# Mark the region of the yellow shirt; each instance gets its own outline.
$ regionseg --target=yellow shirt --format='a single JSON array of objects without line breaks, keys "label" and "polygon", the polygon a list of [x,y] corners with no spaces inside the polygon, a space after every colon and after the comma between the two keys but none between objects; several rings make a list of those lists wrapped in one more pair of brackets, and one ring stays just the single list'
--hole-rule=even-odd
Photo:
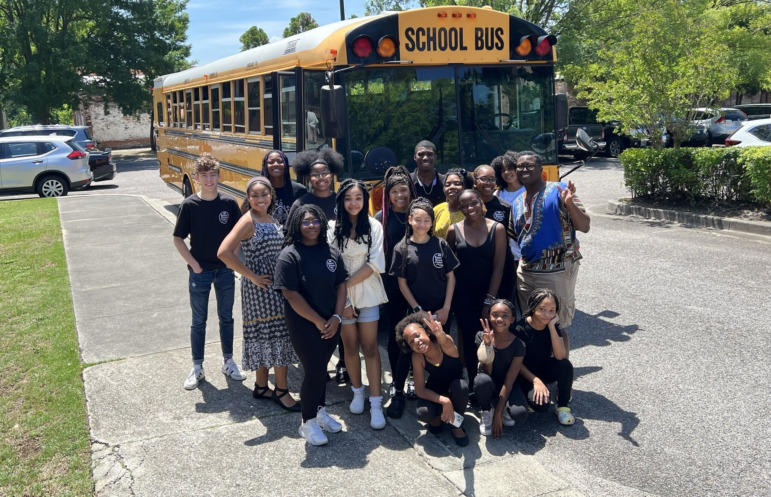
[{"label": "yellow shirt", "polygon": [[434,235],[440,238],[445,239],[450,226],[464,220],[465,216],[460,211],[452,212],[449,209],[448,203],[444,202],[434,207],[435,222],[434,225]]}]

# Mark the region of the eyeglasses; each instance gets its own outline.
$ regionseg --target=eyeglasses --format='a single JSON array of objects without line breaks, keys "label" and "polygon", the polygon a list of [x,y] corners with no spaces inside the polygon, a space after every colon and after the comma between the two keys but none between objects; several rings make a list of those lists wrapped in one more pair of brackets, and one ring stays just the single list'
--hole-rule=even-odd
[{"label": "eyeglasses", "polygon": [[496,179],[495,177],[486,176],[482,177],[476,178],[478,182],[479,181],[485,183],[495,183]]},{"label": "eyeglasses", "polygon": [[331,172],[329,171],[321,171],[323,172],[314,173],[310,173],[310,177],[316,179],[321,178],[325,178],[331,176]]},{"label": "eyeglasses", "polygon": [[533,170],[538,166],[534,165],[517,165],[516,168],[516,170]]},{"label": "eyeglasses", "polygon": [[302,226],[306,228],[312,227],[310,226],[316,227],[320,226],[320,222],[317,218],[312,220],[302,220]]}]

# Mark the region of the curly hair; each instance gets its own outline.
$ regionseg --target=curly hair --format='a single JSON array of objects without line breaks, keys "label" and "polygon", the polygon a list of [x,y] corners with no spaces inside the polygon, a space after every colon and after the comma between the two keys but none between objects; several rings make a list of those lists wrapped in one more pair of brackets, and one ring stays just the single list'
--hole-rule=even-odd
[{"label": "curly hair", "polygon": [[336,177],[344,168],[344,160],[343,156],[332,148],[323,148],[320,150],[307,150],[297,154],[292,161],[292,166],[298,178],[304,177],[308,176],[313,165],[321,163],[327,165],[331,173]]},{"label": "curly hair", "polygon": [[530,295],[527,300],[528,308],[522,316],[527,317],[532,316],[535,310],[541,302],[547,298],[553,299],[555,303],[557,313],[559,313],[560,307],[560,303],[558,298],[552,290],[547,288],[536,288]]},{"label": "curly hair", "polygon": [[249,201],[249,197],[251,189],[258,184],[261,184],[269,188],[271,196],[271,202],[268,207],[267,213],[271,216],[275,207],[276,194],[275,190],[266,176],[252,177],[247,183],[246,190],[246,196],[241,205],[241,213],[246,214],[251,208]]},{"label": "curly hair", "polygon": [[408,315],[398,322],[395,328],[395,335],[396,341],[402,351],[409,354],[412,351],[404,338],[404,332],[407,326],[411,324],[416,324],[422,328],[427,334],[429,338],[432,342],[437,343],[437,339],[431,330],[427,327],[423,321],[423,319],[428,319],[428,313],[425,311],[420,311]]},{"label": "curly hair", "polygon": [[202,153],[198,158],[195,163],[195,168],[194,173],[197,174],[204,172],[210,171],[214,171],[219,172],[220,168],[220,164],[218,160],[208,153]]},{"label": "curly hair", "polygon": [[[411,217],[416,210],[422,210],[426,212],[431,219],[431,226],[428,231],[429,237],[433,235],[433,229],[435,222],[435,216],[432,204],[425,197],[418,197],[410,203],[408,212]],[[406,227],[401,254],[402,252],[402,265],[401,270],[403,274],[406,270],[408,247],[413,231],[412,225],[408,222]]]},{"label": "curly hair", "polygon": [[318,240],[318,244],[323,245],[328,245],[327,240],[327,220],[323,211],[317,206],[313,204],[303,204],[294,210],[286,221],[285,228],[285,236],[282,248],[300,242],[302,238],[301,231],[300,231],[303,219],[306,213],[310,213],[318,219],[320,223],[320,231]]},{"label": "curly hair", "polygon": [[[369,193],[364,183],[357,179],[349,178],[344,180],[341,184],[335,200],[336,206],[336,220],[334,234],[335,241],[341,253],[347,245],[351,228],[355,228],[355,236],[354,241],[361,243],[367,242],[367,262],[370,262],[370,251],[372,243],[371,234],[371,229],[367,210],[369,202]],[[348,191],[357,186],[363,194],[363,207],[357,216],[356,225],[352,225],[348,214],[344,207],[345,196]]]}]

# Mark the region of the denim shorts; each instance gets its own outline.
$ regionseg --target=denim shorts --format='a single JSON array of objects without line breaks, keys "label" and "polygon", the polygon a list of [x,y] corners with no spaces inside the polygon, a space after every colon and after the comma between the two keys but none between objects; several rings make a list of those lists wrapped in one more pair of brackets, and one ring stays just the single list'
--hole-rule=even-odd
[{"label": "denim shorts", "polygon": [[371,306],[373,307],[368,307],[357,309],[357,315],[352,319],[342,319],[342,324],[348,325],[349,324],[361,323],[377,321],[379,320],[379,306]]}]

